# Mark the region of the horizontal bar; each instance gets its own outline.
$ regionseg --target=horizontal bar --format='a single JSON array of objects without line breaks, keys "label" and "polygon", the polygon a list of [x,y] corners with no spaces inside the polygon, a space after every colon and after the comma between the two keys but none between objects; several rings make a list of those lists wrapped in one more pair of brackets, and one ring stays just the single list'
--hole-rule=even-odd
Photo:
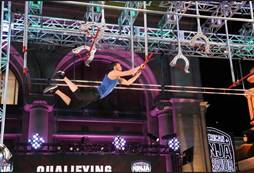
[{"label": "horizontal bar", "polygon": [[[115,136],[117,136],[117,134],[115,135],[110,135],[94,134],[66,134],[56,133],[58,134],[53,134],[52,137],[54,138],[71,139],[81,139],[83,137],[91,139],[100,139],[105,140],[105,139],[109,140],[113,140]],[[141,141],[145,140],[145,136],[131,135],[121,135],[124,139],[129,140],[137,141]]]},{"label": "horizontal bar", "polygon": [[14,139],[18,137],[21,137],[23,135],[20,133],[5,133],[4,136],[5,139]]},{"label": "horizontal bar", "polygon": [[[184,93],[195,94],[210,94],[227,95],[235,95],[242,96],[246,96],[249,94],[241,93],[235,93],[225,92],[226,90],[235,91],[237,90],[235,89],[229,89],[225,88],[225,91],[218,92],[212,91],[203,91],[187,90],[181,89],[183,90],[177,89],[165,89],[162,91],[166,92]],[[159,88],[137,88],[130,86],[127,87],[115,87],[115,89],[129,90],[140,91],[161,91],[163,90]],[[97,85],[93,85],[91,84],[87,85],[81,84],[77,84],[78,87],[91,88],[96,88],[99,86]],[[31,84],[38,85],[46,85],[48,84],[42,83],[33,83]],[[67,86],[67,84],[56,84],[59,86]],[[201,89],[203,88],[201,87],[200,87]]]},{"label": "horizontal bar", "polygon": [[69,117],[71,116],[66,117],[68,116],[57,116],[56,119],[56,121],[67,122],[81,122],[98,123],[111,123],[128,124],[140,124],[142,125],[146,123],[144,120],[130,120],[126,119],[122,120],[116,119],[92,119],[82,118],[73,116]]},{"label": "horizontal bar", "polygon": [[[164,85],[164,87],[169,88],[174,88],[191,89],[209,90],[232,91],[243,92],[247,91],[244,89],[235,89],[223,88],[205,87],[187,86],[169,85]],[[134,83],[130,86],[134,86],[157,87],[157,88],[154,89],[158,89],[158,87],[163,87],[161,86],[163,85],[155,84],[144,84]],[[92,83],[99,84],[102,82],[100,81],[82,80],[71,80],[72,82],[79,83],[86,83],[84,84]],[[47,81],[47,79],[37,78],[31,78],[32,82],[34,85],[33,80],[46,81]],[[52,81],[57,82],[64,82],[64,80],[62,79],[52,79]],[[66,86],[68,85],[60,84],[58,85],[61,86]],[[47,85],[47,83],[42,83],[42,85]],[[82,86],[81,84],[80,86]]]}]

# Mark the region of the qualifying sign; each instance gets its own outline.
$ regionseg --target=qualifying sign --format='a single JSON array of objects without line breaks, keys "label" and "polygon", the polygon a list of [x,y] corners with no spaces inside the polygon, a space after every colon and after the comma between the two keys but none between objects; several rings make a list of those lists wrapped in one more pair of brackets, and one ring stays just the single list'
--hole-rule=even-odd
[{"label": "qualifying sign", "polygon": [[207,127],[208,142],[209,146],[211,162],[212,166],[212,171],[215,172],[235,172],[235,160],[234,149],[230,135],[222,131],[215,128],[209,127]]},{"label": "qualifying sign", "polygon": [[132,155],[120,155],[99,154],[88,154],[82,155],[73,153],[73,154],[63,154],[45,155],[41,154],[21,155],[14,155],[13,160],[13,172],[24,172],[28,173],[45,172],[64,172],[68,173],[85,172],[166,172],[166,166],[165,157],[163,156]]}]

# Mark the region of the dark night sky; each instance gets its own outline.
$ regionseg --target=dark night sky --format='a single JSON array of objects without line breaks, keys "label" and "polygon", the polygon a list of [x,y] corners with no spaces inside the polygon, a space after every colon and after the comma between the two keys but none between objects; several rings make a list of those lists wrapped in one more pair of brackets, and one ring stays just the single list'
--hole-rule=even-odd
[{"label": "dark night sky", "polygon": [[[243,96],[221,95],[214,95],[208,94],[204,96],[204,100],[208,101],[210,105],[207,110],[206,114],[207,126],[216,127],[229,133],[231,133],[235,136],[242,136],[242,132],[250,128],[249,121],[249,114],[248,110],[247,99]],[[207,59],[201,58],[200,63],[202,86],[210,87],[223,88],[228,88],[232,83],[231,73],[230,69],[229,60],[223,59]],[[240,79],[242,77],[240,74],[240,64],[241,64],[243,75],[244,76],[249,73],[250,68],[254,66],[254,61],[244,61],[234,60],[233,62],[234,66],[236,79]],[[246,90],[252,86],[245,81]],[[241,89],[242,85],[235,87],[236,88]]]}]

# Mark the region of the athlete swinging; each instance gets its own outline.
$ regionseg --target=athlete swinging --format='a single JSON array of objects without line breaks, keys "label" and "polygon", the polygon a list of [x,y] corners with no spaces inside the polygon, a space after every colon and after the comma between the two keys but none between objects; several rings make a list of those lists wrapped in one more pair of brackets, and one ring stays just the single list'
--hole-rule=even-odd
[{"label": "athlete swinging", "polygon": [[[144,69],[146,62],[130,70],[124,71],[122,71],[122,67],[121,67],[120,63],[113,63],[112,62],[110,71],[104,77],[101,84],[96,88],[86,88],[85,90],[81,90],[78,86],[71,81],[65,76],[65,72],[59,70],[56,74],[61,78],[62,78],[72,92],[72,95],[70,96],[67,95],[60,90],[57,85],[55,85],[49,86],[44,89],[43,93],[51,93],[56,95],[60,97],[64,102],[67,105],[74,108],[81,108],[86,106],[92,102],[94,102],[105,97],[110,94],[117,85],[118,83],[124,85],[130,85],[141,75],[141,71]],[[128,80],[125,79],[121,77],[130,76],[134,76]]]}]

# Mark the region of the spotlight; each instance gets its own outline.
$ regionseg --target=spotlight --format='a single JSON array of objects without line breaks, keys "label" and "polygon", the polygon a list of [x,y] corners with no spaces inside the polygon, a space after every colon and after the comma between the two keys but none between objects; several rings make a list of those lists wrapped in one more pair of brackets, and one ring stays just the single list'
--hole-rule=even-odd
[{"label": "spotlight", "polygon": [[246,144],[248,140],[248,138],[246,134],[245,134],[244,133],[243,140]]},{"label": "spotlight", "polygon": [[57,146],[57,150],[60,151],[61,150],[61,146]]},{"label": "spotlight", "polygon": [[250,129],[243,132],[243,141],[246,143],[254,143],[254,131]]},{"label": "spotlight", "polygon": [[78,151],[80,151],[80,148],[77,146],[75,150]]},{"label": "spotlight", "polygon": [[168,147],[174,151],[178,151],[180,148],[180,142],[175,133],[173,134],[166,135],[162,137],[163,140],[167,140],[168,142]]},{"label": "spotlight", "polygon": [[28,143],[30,143],[34,149],[36,149],[40,148],[43,143],[45,142],[43,138],[39,136],[39,135],[37,132],[36,134],[32,136],[32,139],[28,139]]},{"label": "spotlight", "polygon": [[177,137],[173,137],[173,138],[168,140],[168,144],[169,148],[170,148],[175,151],[178,151],[180,148],[180,143]]},{"label": "spotlight", "polygon": [[69,148],[70,151],[73,151],[73,147],[71,145]]},{"label": "spotlight", "polygon": [[160,138],[150,133],[148,133],[147,136],[152,140],[155,142],[159,142],[160,139],[158,139]]},{"label": "spotlight", "polygon": [[113,139],[115,140],[111,143],[114,144],[115,148],[118,150],[125,150],[126,141],[123,137],[119,136],[117,136]]}]

